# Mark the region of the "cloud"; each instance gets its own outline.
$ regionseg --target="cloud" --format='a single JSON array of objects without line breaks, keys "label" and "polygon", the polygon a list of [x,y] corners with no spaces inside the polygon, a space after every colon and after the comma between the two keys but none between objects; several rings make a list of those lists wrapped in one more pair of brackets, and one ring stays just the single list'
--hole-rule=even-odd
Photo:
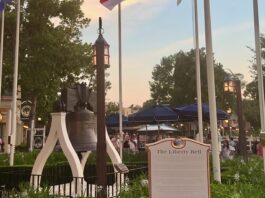
[{"label": "cloud", "polygon": [[[155,52],[156,56],[160,54],[161,55],[168,55],[176,52],[179,50],[188,50],[192,48],[193,48],[194,44],[193,37],[187,37],[187,38],[175,41],[175,42],[166,43],[165,45]],[[212,37],[213,35],[213,42],[216,38],[227,35],[232,35],[239,34],[245,31],[251,30],[252,27],[253,29],[253,23],[251,22],[246,22],[237,25],[231,26],[226,26],[218,28],[213,30]],[[200,32],[199,38],[200,46],[201,47],[205,46],[205,43],[204,32]],[[205,27],[201,27],[202,30]]]},{"label": "cloud", "polygon": [[[88,1],[84,1],[84,4],[82,5],[82,9],[85,14],[86,17],[93,19],[98,18],[98,16],[99,16],[103,17],[108,18],[112,15],[113,11],[111,11],[104,7],[99,1],[100,0],[90,0]],[[144,3],[146,0],[127,0],[122,3],[123,10],[131,6],[140,2]],[[114,10],[116,9],[115,7]]]},{"label": "cloud", "polygon": [[99,0],[90,0],[88,1],[84,1],[83,6],[82,4],[82,9],[86,17],[91,18],[92,20],[98,17],[99,16],[105,17],[105,16],[109,14],[107,11],[107,9],[100,4]]},{"label": "cloud", "polygon": [[215,30],[214,31],[214,35],[216,36],[220,36],[226,34],[239,33],[244,31],[249,30],[252,28],[254,28],[253,22],[248,21],[237,25],[229,26],[222,27]]},{"label": "cloud", "polygon": [[[145,19],[143,20],[149,19],[158,11],[163,9],[167,4],[168,0],[162,0],[164,1],[158,0],[129,0],[125,0],[122,4],[122,10],[125,11],[126,9],[126,14],[128,14],[134,17],[135,18],[140,15],[140,16],[144,16],[141,20]],[[96,19],[100,16],[103,17],[108,20],[108,19],[113,18],[113,15],[117,15],[116,14],[115,10],[118,8],[115,8],[111,11],[106,8],[102,5],[100,4],[99,0],[91,0],[87,1],[84,1],[84,4],[82,5],[82,9],[85,14],[85,16],[92,19]],[[132,7],[134,7],[134,9],[128,9]]]}]

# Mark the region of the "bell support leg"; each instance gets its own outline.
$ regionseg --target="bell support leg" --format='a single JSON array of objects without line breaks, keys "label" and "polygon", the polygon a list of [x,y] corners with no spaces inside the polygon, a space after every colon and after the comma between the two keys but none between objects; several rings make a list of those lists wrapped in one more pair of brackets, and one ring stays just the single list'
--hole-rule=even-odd
[{"label": "bell support leg", "polygon": [[[58,139],[62,149],[62,150],[66,157],[70,165],[73,177],[80,179],[83,179],[83,169],[79,159],[69,139],[68,133],[67,133],[65,120],[66,114],[65,112],[61,112],[57,113],[52,113],[52,120],[50,132],[47,139],[46,143],[39,154],[34,164],[32,171],[32,176],[37,175],[41,175],[45,164],[48,158],[52,152],[56,144],[56,143]],[[39,178],[38,176],[38,180],[35,181],[32,177],[31,179],[31,183],[35,188],[40,183],[41,177]],[[81,188],[80,186],[80,182],[76,182],[78,186],[77,187],[78,195]]]}]

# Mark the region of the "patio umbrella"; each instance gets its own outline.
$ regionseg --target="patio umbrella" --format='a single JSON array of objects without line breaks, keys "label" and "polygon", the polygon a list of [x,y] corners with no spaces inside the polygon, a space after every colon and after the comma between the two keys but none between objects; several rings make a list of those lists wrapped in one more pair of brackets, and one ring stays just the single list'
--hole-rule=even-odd
[{"label": "patio umbrella", "polygon": [[159,131],[157,130],[164,131],[176,131],[174,132],[178,131],[177,129],[172,127],[165,124],[158,125],[158,124],[153,125],[149,125],[149,124],[137,130],[139,132],[154,131]]},{"label": "patio umbrella", "polygon": [[[109,127],[118,126],[119,124],[119,113],[114,113],[106,117],[106,125]],[[123,125],[128,125],[128,118],[124,116],[122,116],[122,121]]]},{"label": "patio umbrella", "polygon": [[[185,120],[189,121],[192,120],[196,120],[198,116],[197,108],[197,104],[195,103],[193,104],[182,106],[175,108],[176,111],[179,115],[180,120]],[[205,104],[202,104],[203,119],[205,120],[209,120],[209,106]],[[217,119],[220,120],[224,120],[228,118],[228,114],[224,111],[220,109],[217,109]]]},{"label": "patio umbrella", "polygon": [[164,121],[175,121],[178,119],[178,115],[171,107],[165,106],[153,106],[148,108],[147,108],[137,112],[133,114],[128,117],[129,122],[133,122],[150,123],[158,123]]}]

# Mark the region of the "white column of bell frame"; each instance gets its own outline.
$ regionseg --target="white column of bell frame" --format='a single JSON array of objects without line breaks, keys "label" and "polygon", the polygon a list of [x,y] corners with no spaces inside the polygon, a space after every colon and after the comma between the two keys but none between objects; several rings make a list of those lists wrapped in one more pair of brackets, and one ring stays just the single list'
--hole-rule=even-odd
[{"label": "white column of bell frame", "polygon": [[[66,125],[65,121],[66,113],[64,112],[60,112],[58,113],[51,113],[52,117],[52,121],[50,130],[46,143],[37,157],[32,170],[32,176],[36,175],[40,175],[39,180],[41,180],[41,175],[45,164],[48,158],[52,152],[56,144],[56,143],[58,139],[63,152],[65,155],[70,165],[73,177],[82,178],[83,178],[83,169],[79,159],[71,143],[66,129]],[[31,178],[31,184],[36,188],[40,182],[35,179]],[[77,186],[78,192],[80,188],[81,190],[80,186]],[[79,181],[76,185],[80,185]]]}]

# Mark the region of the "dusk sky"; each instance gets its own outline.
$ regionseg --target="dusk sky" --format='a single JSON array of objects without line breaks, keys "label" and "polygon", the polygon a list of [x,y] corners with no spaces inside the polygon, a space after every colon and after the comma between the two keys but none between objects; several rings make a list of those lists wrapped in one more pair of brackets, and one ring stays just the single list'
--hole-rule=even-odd
[{"label": "dusk sky", "polygon": [[[123,84],[123,106],[127,107],[133,104],[143,105],[141,104],[150,98],[150,90],[149,83],[151,80],[151,74],[155,65],[160,63],[162,57],[171,55],[176,53],[180,50],[189,51],[193,46],[192,9],[192,0],[183,0],[181,4],[177,7],[176,0],[125,0],[122,4],[122,50],[123,68],[122,72]],[[224,65],[224,69],[230,69],[235,73],[242,73],[248,83],[251,79],[249,69],[250,61],[254,54],[247,47],[255,48],[254,41],[253,0],[211,0],[212,31],[213,37],[213,48],[216,60]],[[86,16],[92,20],[90,26],[83,31],[83,42],[94,43],[98,35],[97,31],[98,27],[98,16],[103,18],[104,37],[110,45],[111,66],[107,71],[110,75],[107,80],[111,81],[113,87],[109,90],[106,98],[107,102],[118,102],[119,98],[118,63],[118,10],[116,6],[111,12],[101,5],[98,0],[85,0],[83,10]],[[198,0],[199,6],[198,8],[199,16],[200,48],[205,46],[204,32],[204,17],[203,0]],[[259,0],[260,32],[265,34],[265,0]]]}]

